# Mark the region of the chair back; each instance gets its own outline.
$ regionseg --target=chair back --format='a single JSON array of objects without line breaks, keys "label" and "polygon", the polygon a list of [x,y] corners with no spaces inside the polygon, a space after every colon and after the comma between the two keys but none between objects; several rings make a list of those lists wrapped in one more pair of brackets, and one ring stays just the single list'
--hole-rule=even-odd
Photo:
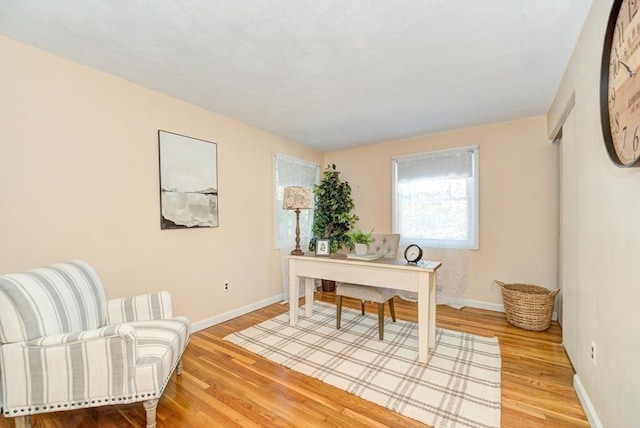
[{"label": "chair back", "polygon": [[94,329],[104,326],[106,319],[106,297],[103,285],[96,271],[87,263],[80,261],[70,261],[14,274],[0,275],[0,344],[26,341],[45,336]]},{"label": "chair back", "polygon": [[367,254],[375,254],[385,258],[398,258],[398,253],[400,238],[400,234],[372,234],[373,242],[369,244]]}]

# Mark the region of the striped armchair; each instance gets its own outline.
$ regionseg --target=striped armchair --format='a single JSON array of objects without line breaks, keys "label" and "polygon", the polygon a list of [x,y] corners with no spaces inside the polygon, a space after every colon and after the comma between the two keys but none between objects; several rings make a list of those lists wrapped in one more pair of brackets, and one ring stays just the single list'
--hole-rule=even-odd
[{"label": "striped armchair", "polygon": [[182,354],[189,339],[190,323],[185,317],[173,317],[171,295],[164,292],[107,301],[102,283],[96,271],[87,262],[73,261],[14,274],[0,275],[0,408],[5,417],[15,417],[17,427],[30,426],[30,414],[142,401],[146,410],[147,428],[156,427],[156,405],[174,369],[180,375]]}]

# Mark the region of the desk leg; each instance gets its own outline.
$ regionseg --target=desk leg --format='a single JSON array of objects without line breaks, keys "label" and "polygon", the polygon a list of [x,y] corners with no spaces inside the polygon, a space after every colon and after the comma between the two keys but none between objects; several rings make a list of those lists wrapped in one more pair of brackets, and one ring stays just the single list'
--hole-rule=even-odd
[{"label": "desk leg", "polygon": [[436,273],[429,273],[429,333],[428,331],[429,339],[429,348],[435,348],[436,344]]},{"label": "desk leg", "polygon": [[296,268],[295,264],[296,262],[294,259],[290,259],[289,262],[289,305],[290,325],[295,326],[297,322],[298,310],[298,296],[299,292],[298,287],[299,282],[298,277],[296,274]]},{"label": "desk leg", "polygon": [[306,277],[305,280],[305,302],[306,314],[307,318],[311,318],[313,313],[314,291],[314,287],[315,279]]},{"label": "desk leg", "polygon": [[429,337],[430,325],[430,304],[429,281],[430,274],[426,272],[419,274],[418,283],[418,346],[419,354],[418,359],[420,363],[426,364],[428,360],[428,347],[430,342]]}]

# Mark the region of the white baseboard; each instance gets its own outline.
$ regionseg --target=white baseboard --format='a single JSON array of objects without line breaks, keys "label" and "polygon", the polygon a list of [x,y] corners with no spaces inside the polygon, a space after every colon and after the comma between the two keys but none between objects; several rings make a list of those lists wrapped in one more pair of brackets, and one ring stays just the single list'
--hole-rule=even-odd
[{"label": "white baseboard", "polygon": [[472,300],[466,299],[466,306],[479,309],[483,309],[498,312],[505,313],[504,306],[501,304],[491,303],[487,302]]},{"label": "white baseboard", "polygon": [[581,404],[589,422],[590,426],[594,428],[603,428],[602,424],[598,417],[594,407],[591,402],[585,389],[579,378],[578,374],[575,374],[573,378],[573,385],[578,397]]},{"label": "white baseboard", "polygon": [[[504,306],[501,304],[491,303],[487,302],[472,300],[466,300],[466,306],[479,309],[483,309],[498,312],[505,313]],[[557,312],[554,311],[552,315],[552,320],[557,320]]]},{"label": "white baseboard", "polygon": [[274,303],[279,302],[283,300],[283,293],[277,295],[252,304],[215,316],[196,322],[191,324],[192,333],[196,332],[215,325],[246,314]]}]

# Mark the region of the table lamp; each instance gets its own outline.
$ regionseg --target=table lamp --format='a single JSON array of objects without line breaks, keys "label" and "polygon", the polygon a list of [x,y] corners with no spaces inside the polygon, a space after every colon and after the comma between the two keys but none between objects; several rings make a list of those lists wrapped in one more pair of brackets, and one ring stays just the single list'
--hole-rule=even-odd
[{"label": "table lamp", "polygon": [[300,238],[299,217],[301,209],[312,209],[314,205],[311,189],[306,187],[294,186],[290,186],[284,188],[283,209],[288,210],[295,210],[296,216],[296,227],[295,231],[296,235],[296,248],[289,254],[294,255],[303,255],[304,253],[300,247]]}]

